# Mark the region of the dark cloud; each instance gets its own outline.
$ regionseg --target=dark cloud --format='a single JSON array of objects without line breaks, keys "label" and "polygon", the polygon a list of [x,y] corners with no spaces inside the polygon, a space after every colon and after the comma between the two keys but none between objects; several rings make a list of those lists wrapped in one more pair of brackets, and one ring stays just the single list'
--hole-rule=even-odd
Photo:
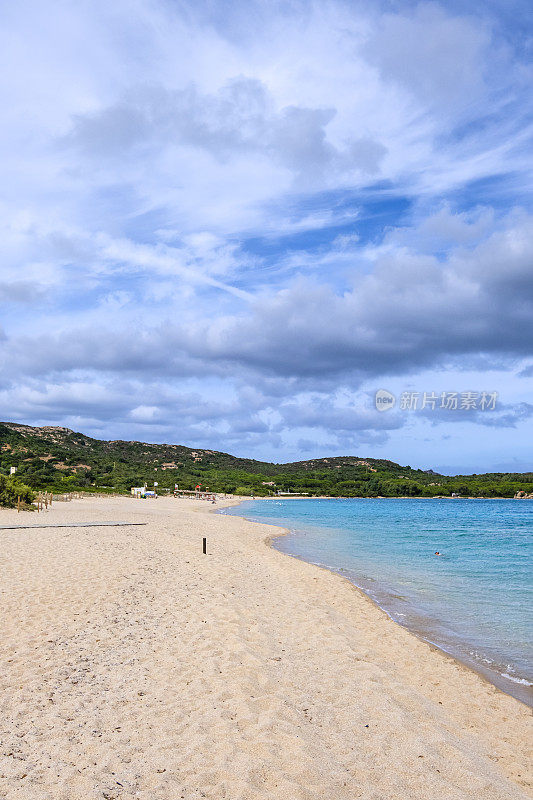
[{"label": "dark cloud", "polygon": [[332,403],[330,398],[317,397],[311,400],[296,402],[288,402],[279,407],[283,426],[289,429],[299,427],[316,429],[321,428],[344,435],[348,432],[361,431],[386,431],[401,428],[405,423],[405,419],[398,413],[381,413],[373,409],[362,406],[339,406]]},{"label": "dark cloud", "polygon": [[489,361],[491,355],[500,361],[507,356],[511,365],[518,356],[529,356],[533,337],[533,234],[531,218],[522,217],[469,251],[457,249],[444,261],[403,250],[377,256],[373,273],[355,280],[353,289],[341,296],[328,286],[302,279],[282,291],[255,301],[249,314],[195,332],[194,341],[181,341],[188,353],[209,363],[227,361],[233,364],[279,375],[300,377],[350,374],[363,378],[406,372],[422,367],[434,366],[451,357],[484,355]]},{"label": "dark cloud", "polygon": [[395,375],[440,364],[453,357],[482,355],[514,364],[517,357],[530,355],[533,326],[533,238],[531,218],[521,216],[468,252],[458,248],[443,262],[402,249],[377,255],[373,273],[355,278],[353,288],[341,295],[330,286],[302,278],[277,293],[260,295],[250,303],[248,312],[207,321],[204,317],[184,326],[168,320],[155,327],[144,326],[133,337],[127,330],[80,328],[39,337],[21,336],[4,345],[6,369],[51,374],[82,368],[139,375],[181,376],[205,374],[249,378],[254,373],[262,377],[319,383],[329,377],[348,379],[356,383],[383,375]]}]

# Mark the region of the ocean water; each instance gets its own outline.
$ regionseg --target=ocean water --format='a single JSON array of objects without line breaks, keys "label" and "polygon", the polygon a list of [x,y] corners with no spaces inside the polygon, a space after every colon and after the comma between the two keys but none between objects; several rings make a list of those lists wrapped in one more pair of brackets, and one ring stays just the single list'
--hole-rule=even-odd
[{"label": "ocean water", "polygon": [[282,499],[272,498],[247,501],[223,512],[287,528],[291,533],[275,540],[275,547],[284,552],[339,572],[361,588],[395,620],[480,672],[500,688],[533,706],[532,631],[531,613],[533,542],[533,502],[512,500],[320,499]]}]

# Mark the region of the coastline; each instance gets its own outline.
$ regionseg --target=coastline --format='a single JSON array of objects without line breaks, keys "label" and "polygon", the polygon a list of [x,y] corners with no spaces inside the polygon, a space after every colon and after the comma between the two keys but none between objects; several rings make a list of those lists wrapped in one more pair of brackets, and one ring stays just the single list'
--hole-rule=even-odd
[{"label": "coastline", "polygon": [[[345,581],[391,620],[395,624],[403,628],[421,641],[462,667],[474,673],[488,684],[496,689],[522,703],[528,708],[533,709],[533,700],[530,687],[522,689],[520,684],[511,688],[503,680],[499,679],[499,673],[488,668],[484,668],[476,662],[445,648],[445,645],[432,641],[425,632],[423,624],[418,627],[412,626],[396,618],[393,612],[389,611],[379,600],[374,598],[361,586],[357,584],[355,580],[343,574],[340,569],[309,561],[297,554],[281,550],[277,550],[285,555],[305,562],[334,574]],[[279,528],[285,532],[271,537],[267,541],[267,545],[277,549],[275,543],[277,539],[290,534],[290,530]]]},{"label": "coastline", "polygon": [[[424,630],[423,617],[418,617],[422,624],[415,626],[396,618],[393,611],[389,611],[380,600],[370,595],[364,586],[359,585],[354,577],[344,574],[347,570],[311,561],[295,553],[277,548],[275,541],[291,535],[291,530],[282,526],[267,524],[278,529],[278,533],[265,538],[265,544],[270,547],[285,555],[336,575],[345,581],[363,597],[395,624],[407,631],[421,641],[464,668],[474,673],[491,686],[522,703],[529,709],[533,709],[533,697],[530,686],[524,686],[520,683],[514,683],[511,677],[508,681],[496,671],[484,666],[476,661],[454,651],[452,646],[447,644],[433,641],[428,637],[428,632]],[[384,498],[357,498],[361,499],[458,499],[467,500],[479,498]],[[266,524],[261,521],[257,521],[247,517],[243,517],[250,522],[257,524]],[[234,507],[251,498],[242,498]],[[308,499],[303,497],[289,498],[282,499]],[[482,498],[496,500],[501,498]],[[337,499],[352,499],[350,498],[333,498]],[[313,498],[317,499],[330,499],[328,498]]]},{"label": "coastline", "polygon": [[[0,760],[0,795],[31,800],[82,800],[105,797],[172,800],[176,797],[230,799],[352,800],[358,798],[448,800],[508,800],[527,797],[527,735],[530,716],[524,706],[397,624],[348,580],[264,545],[284,530],[230,515],[236,499],[223,503],[230,513],[217,515],[206,502],[159,498],[156,502],[116,498],[57,503],[39,519],[44,523],[113,520],[147,522],[146,526],[111,528],[101,527],[3,531],[2,571],[6,659],[1,679],[4,700],[3,745]],[[21,524],[20,514],[1,511],[2,524]],[[201,536],[207,537],[207,556],[201,555]]]}]

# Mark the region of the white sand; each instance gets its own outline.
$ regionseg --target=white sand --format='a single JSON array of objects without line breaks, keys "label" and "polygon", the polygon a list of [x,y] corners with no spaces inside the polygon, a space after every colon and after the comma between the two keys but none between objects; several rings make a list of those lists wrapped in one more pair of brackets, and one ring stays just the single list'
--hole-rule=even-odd
[{"label": "white sand", "polygon": [[[393,800],[494,800],[526,797],[527,749],[530,714],[526,707],[395,624],[346,580],[265,547],[264,538],[277,530],[228,516],[208,514],[212,506],[198,501],[166,499],[140,501],[122,498],[58,503],[41,515],[1,511],[0,524],[129,519],[148,522],[147,527],[83,528],[1,531],[2,639],[0,745],[0,798],[34,800],[89,800],[93,798],[155,800],[260,800],[338,799]],[[208,556],[201,553],[201,536],[208,537]]]}]

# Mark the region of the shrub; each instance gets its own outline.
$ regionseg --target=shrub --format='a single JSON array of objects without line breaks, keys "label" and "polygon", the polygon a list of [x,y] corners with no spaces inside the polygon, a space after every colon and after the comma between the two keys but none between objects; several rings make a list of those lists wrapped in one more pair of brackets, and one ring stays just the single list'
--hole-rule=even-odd
[{"label": "shrub", "polygon": [[0,506],[7,507],[16,507],[18,496],[25,503],[31,503],[34,498],[34,494],[31,488],[13,478],[5,476],[0,474]]}]

